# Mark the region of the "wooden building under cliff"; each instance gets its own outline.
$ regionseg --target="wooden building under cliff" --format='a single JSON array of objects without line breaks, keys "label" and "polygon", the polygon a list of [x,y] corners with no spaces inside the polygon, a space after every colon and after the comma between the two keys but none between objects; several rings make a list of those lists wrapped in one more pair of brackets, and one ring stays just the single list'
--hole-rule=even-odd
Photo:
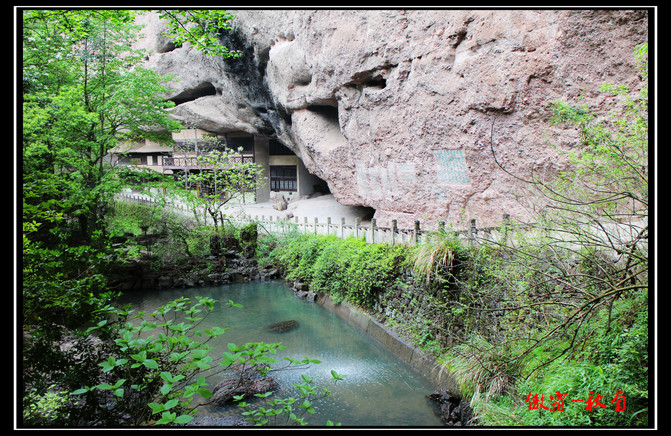
[{"label": "wooden building under cliff", "polygon": [[[197,163],[197,157],[208,153],[214,149],[226,147],[232,150],[240,150],[240,158],[245,162],[253,162],[261,166],[267,182],[257,189],[253,196],[253,201],[260,203],[270,201],[270,192],[279,192],[288,200],[301,196],[311,195],[316,192],[327,193],[328,188],[325,182],[310,173],[301,160],[295,153],[275,139],[243,132],[231,132],[223,134],[217,134],[198,129],[187,129],[173,134],[174,146],[161,145],[147,140],[123,143],[111,150],[107,160],[113,165],[132,165],[179,177],[191,172],[208,170]],[[244,201],[250,201],[247,196]]]}]

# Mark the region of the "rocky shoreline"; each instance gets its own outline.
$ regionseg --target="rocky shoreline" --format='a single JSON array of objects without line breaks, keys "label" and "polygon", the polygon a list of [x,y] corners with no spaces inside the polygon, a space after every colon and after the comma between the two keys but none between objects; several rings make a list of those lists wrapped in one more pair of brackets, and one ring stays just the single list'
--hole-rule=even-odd
[{"label": "rocky shoreline", "polygon": [[[210,254],[203,256],[193,256],[157,262],[149,250],[141,252],[140,256],[122,264],[114,264],[106,274],[111,288],[123,291],[146,289],[165,289],[215,286],[232,283],[259,280],[275,279],[280,277],[280,272],[273,268],[260,268],[254,256],[256,248],[256,230],[254,227],[252,235],[247,235],[241,240],[233,237],[212,239],[210,243]],[[164,235],[157,234],[134,238],[136,243],[147,246],[159,246]]]}]

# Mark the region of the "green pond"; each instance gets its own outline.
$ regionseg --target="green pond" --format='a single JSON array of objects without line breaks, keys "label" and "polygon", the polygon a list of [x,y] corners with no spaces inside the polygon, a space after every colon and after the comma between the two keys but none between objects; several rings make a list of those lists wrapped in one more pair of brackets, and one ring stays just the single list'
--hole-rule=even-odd
[{"label": "green pond", "polygon": [[[306,357],[322,361],[306,369],[278,371],[271,373],[279,380],[280,390],[275,394],[281,397],[296,396],[297,392],[293,387],[294,382],[299,384],[301,373],[314,378],[318,392],[327,387],[333,396],[315,402],[316,414],[307,416],[309,425],[323,426],[328,419],[346,426],[367,427],[436,427],[442,424],[427,396],[436,389],[426,378],[416,372],[375,341],[320,304],[296,298],[290,288],[282,281],[270,281],[185,289],[133,292],[124,296],[123,303],[130,303],[138,310],[150,311],[174,299],[181,297],[209,296],[219,301],[214,310],[198,328],[203,329],[213,326],[228,328],[227,332],[218,338],[211,355],[215,358],[227,350],[227,343],[242,344],[252,342],[282,343],[287,349],[278,353],[279,366],[286,362],[281,358],[287,356],[302,360]],[[203,406],[199,408],[198,415],[217,417],[240,414],[238,407]],[[298,327],[284,332],[270,332],[266,327],[271,324],[289,320],[297,321]],[[332,383],[331,370],[346,376],[344,380]],[[243,308],[229,308],[225,303],[230,299]],[[212,387],[219,381],[211,379]]]}]

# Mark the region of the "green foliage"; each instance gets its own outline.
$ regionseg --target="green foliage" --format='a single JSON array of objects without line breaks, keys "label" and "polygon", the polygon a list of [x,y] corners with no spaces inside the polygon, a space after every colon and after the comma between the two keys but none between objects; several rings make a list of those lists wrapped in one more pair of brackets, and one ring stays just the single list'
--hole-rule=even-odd
[{"label": "green foliage", "polygon": [[[104,161],[109,149],[127,137],[143,137],[162,142],[170,139],[170,132],[180,129],[180,123],[170,119],[165,109],[168,105],[163,97],[166,91],[165,79],[141,67],[142,54],[130,48],[138,34],[131,11],[115,10],[25,10],[23,14],[23,108],[22,131],[24,220],[45,223],[44,218],[59,214],[65,218],[63,222],[84,241],[90,240],[94,233],[101,230],[106,204],[120,185],[113,172]],[[50,226],[42,226],[39,231],[47,231]]]},{"label": "green foliage", "polygon": [[[617,364],[607,363],[601,366],[586,360],[577,361],[561,360],[544,372],[543,376],[520,384],[518,391],[525,398],[519,398],[513,419],[522,425],[537,426],[604,426],[627,427],[648,425],[647,400],[647,392],[641,397],[638,387],[618,381],[619,369]],[[557,397],[556,392],[566,395],[562,411],[539,409],[529,410],[529,403],[519,404],[527,398],[523,392],[545,396],[545,406],[551,406],[550,395]],[[591,396],[595,399],[599,394],[602,398],[599,402],[606,407],[597,406],[589,409],[587,401]],[[616,410],[617,401],[613,402],[619,391],[622,398],[623,411]]]},{"label": "green foliage", "polygon": [[347,297],[349,301],[366,308],[373,308],[378,295],[386,293],[391,286],[399,272],[400,267],[404,264],[406,256],[406,248],[401,245],[392,246],[384,244],[370,244],[362,247],[356,255],[347,270],[347,280],[348,288]]},{"label": "green foliage", "polygon": [[203,199],[202,203],[206,208],[216,227],[223,225],[224,219],[220,211],[223,206],[234,198],[246,192],[253,192],[264,183],[262,166],[253,162],[245,162],[240,160],[238,154],[232,150],[225,148],[221,150],[213,150],[207,154],[198,156],[196,164],[210,170],[191,173],[188,177],[188,184],[199,187],[200,193],[199,197]]},{"label": "green foliage", "polygon": [[337,301],[347,301],[368,308],[372,308],[378,295],[385,292],[392,284],[405,258],[405,248],[401,246],[392,246],[384,244],[368,244],[362,239],[349,238],[341,239],[335,236],[321,236],[296,234],[282,240],[268,255],[269,260],[264,261],[284,268],[288,279],[310,283],[311,289],[328,293]]},{"label": "green foliage", "polygon": [[580,141],[569,155],[571,166],[552,182],[535,182],[542,192],[550,201],[555,215],[572,213],[571,219],[593,215],[601,219],[624,219],[630,216],[641,218],[647,216],[648,198],[648,143],[649,139],[648,120],[647,43],[637,47],[635,53],[643,79],[638,90],[631,90],[625,85],[604,84],[601,89],[605,97],[613,96],[609,114],[597,114],[583,104],[572,104],[562,101],[553,101],[550,106],[553,114],[551,122],[555,125],[571,126],[579,132]]},{"label": "green foliage", "polygon": [[[602,260],[598,252],[588,251],[580,263],[575,262],[572,252],[540,245],[522,247],[464,251],[457,257],[462,269],[452,280],[442,280],[443,292],[435,307],[463,309],[451,318],[443,313],[450,321],[436,327],[457,331],[462,327],[471,334],[460,337],[458,342],[445,352],[445,369],[460,380],[462,392],[472,397],[481,423],[487,425],[583,425],[610,426],[647,425],[648,383],[648,341],[647,290],[642,282],[632,287],[612,288],[600,278],[592,276],[594,263],[603,272],[610,264],[612,274],[622,277],[623,271],[614,269],[615,264]],[[554,396],[557,388],[575,398],[588,397],[590,390],[613,396],[618,388],[627,396],[627,411],[586,411],[574,403],[567,413],[525,409],[528,405],[522,401],[529,392]],[[589,262],[589,256],[594,256],[595,262]]]},{"label": "green foliage", "polygon": [[286,277],[291,280],[296,280],[309,282],[312,277],[312,266],[321,251],[323,239],[305,235],[296,234],[290,237],[282,239],[281,244],[269,245],[269,262],[282,267],[286,272]]},{"label": "green foliage", "polygon": [[106,217],[106,225],[113,238],[123,241],[123,248],[127,255],[125,260],[130,260],[141,250],[146,250],[146,239],[141,236],[148,232],[152,241],[151,250],[152,267],[157,270],[165,267],[178,268],[185,264],[202,263],[202,258],[212,253],[214,241],[225,239],[227,246],[239,248],[244,255],[252,257],[256,251],[257,241],[257,229],[254,223],[237,228],[227,224],[222,228],[216,228],[189,220],[171,208],[164,197],[163,201],[157,201],[147,205],[121,201],[112,202]]},{"label": "green foliage", "polygon": [[[271,367],[278,362],[273,356],[284,347],[279,343],[270,344],[257,342],[240,345],[229,343],[225,352],[216,360],[210,353],[210,343],[226,333],[226,329],[218,327],[199,330],[198,326],[217,301],[206,297],[197,297],[193,300],[182,297],[158,308],[149,314],[141,312],[136,314],[127,308],[119,309],[109,306],[102,310],[104,318],[84,333],[112,338],[116,346],[108,352],[108,357],[98,364],[107,381],[91,386],[84,386],[71,392],[74,398],[85,396],[87,403],[113,402],[101,410],[94,408],[97,422],[101,424],[112,422],[116,425],[162,425],[185,424],[192,420],[193,400],[197,396],[206,400],[212,397],[206,378],[232,368],[254,368],[261,375],[284,369]],[[308,413],[315,413],[310,405],[315,393],[309,378],[302,376],[304,383],[296,386],[303,400],[298,409]],[[295,399],[271,399],[268,404],[283,404],[277,415],[287,414],[294,422],[306,424],[289,406]],[[285,367],[302,368],[320,361],[307,358],[300,360],[285,358],[288,363]],[[257,417],[266,411],[261,408],[244,413],[257,425],[265,424]],[[333,380],[340,380],[344,377],[332,371]],[[267,399],[273,392],[257,395]],[[228,307],[242,307],[230,301]],[[249,407],[243,401],[241,407]],[[87,416],[89,422],[95,417]],[[330,395],[325,389],[324,395]]]},{"label": "green foliage", "polygon": [[[602,91],[617,94],[608,117],[585,106],[558,101],[551,104],[554,124],[576,129],[581,139],[567,156],[570,167],[552,180],[532,180],[534,199],[544,206],[544,214],[537,217],[537,228],[498,247],[458,257],[466,270],[456,282],[465,311],[475,315],[470,331],[445,357],[447,369],[456,374],[469,394],[482,424],[542,426],[648,426],[648,408],[648,187],[647,81],[636,92],[624,86],[604,85]],[[564,411],[551,411],[536,407],[531,410],[525,400],[529,394],[549,399],[558,392],[567,395]],[[584,403],[592,395],[600,394],[607,407],[587,410]],[[610,402],[618,391],[627,398],[625,411],[616,410]],[[643,61],[648,49],[644,44],[637,52],[638,59]],[[583,402],[568,402],[580,398]]]},{"label": "green foliage", "polygon": [[112,236],[121,236],[128,233],[139,236],[142,232],[141,226],[147,226],[147,229],[153,231],[157,230],[155,224],[151,225],[154,215],[154,207],[122,201],[115,201],[110,206],[108,214],[106,216],[108,230]]},{"label": "green foliage", "polygon": [[54,229],[50,233],[51,240],[49,244],[39,240],[33,240],[30,235],[39,229],[40,223],[24,223],[23,243],[22,292],[22,325],[29,329],[44,330],[44,335],[53,339],[57,333],[51,329],[56,325],[75,326],[84,321],[102,304],[110,299],[115,294],[108,292],[104,292],[106,281],[102,273],[112,254],[109,250],[98,250],[94,246],[84,245],[73,246],[67,242],[67,234]]},{"label": "green foliage", "polygon": [[336,301],[348,299],[348,284],[351,278],[348,273],[349,268],[357,261],[359,250],[365,246],[365,242],[361,240],[351,239],[342,240],[334,236],[327,236],[322,241],[322,248],[319,255],[311,266],[313,270],[312,275],[313,279],[310,283],[313,289],[324,291],[331,295]]},{"label": "green foliage", "polygon": [[222,9],[208,10],[191,10],[161,10],[160,17],[168,21],[168,28],[164,34],[174,38],[176,44],[180,46],[184,43],[188,43],[198,50],[209,56],[222,56],[226,58],[236,58],[242,55],[239,51],[232,50],[220,44],[220,38],[223,33],[232,29],[230,24],[236,16],[231,13]]},{"label": "green foliage", "polygon": [[[47,409],[62,420],[61,426],[80,421],[88,426],[111,426],[177,425],[191,422],[196,406],[193,399],[206,403],[212,394],[208,387],[210,378],[234,367],[241,375],[251,368],[261,375],[286,369],[300,369],[312,364],[319,364],[318,360],[307,358],[301,360],[285,357],[285,367],[277,367],[275,356],[278,350],[286,349],[279,343],[252,342],[240,345],[229,343],[228,350],[219,357],[211,355],[211,343],[226,333],[226,328],[214,327],[202,329],[197,328],[217,302],[209,297],[181,297],[166,304],[149,313],[135,312],[127,307],[119,309],[109,305],[100,310],[95,325],[81,332],[82,339],[94,335],[104,342],[99,348],[105,358],[96,362],[97,372],[72,380],[81,384],[70,392],[70,397],[48,392],[41,396],[31,393],[25,397],[26,424],[41,425],[46,421],[35,416],[38,411]],[[331,394],[325,389],[319,397],[312,387],[310,378],[302,376],[303,382],[296,386],[302,401],[295,410],[291,407],[296,397],[267,399],[269,405],[284,405],[272,416],[287,415],[288,420],[284,425],[293,423],[306,424],[303,413],[314,413],[311,402]],[[258,417],[266,413],[264,408],[256,409],[242,402],[248,410],[244,415],[258,426],[266,422]],[[341,380],[344,376],[332,371],[333,380]],[[228,300],[227,307],[242,307]],[[272,392],[258,396],[269,398]],[[46,399],[55,399],[47,404]],[[85,383],[94,380],[96,384]]]},{"label": "green foliage", "polygon": [[213,367],[213,358],[207,353],[211,348],[208,343],[224,333],[225,329],[219,328],[196,330],[198,325],[214,305],[215,301],[205,297],[196,297],[195,301],[182,297],[158,308],[148,315],[142,312],[135,314],[127,308],[119,309],[109,306],[102,310],[103,319],[85,331],[86,335],[93,333],[113,339],[116,346],[110,350],[107,359],[99,363],[102,372],[109,381],[90,386],[84,386],[71,392],[75,396],[84,396],[87,404],[104,402],[108,391],[112,396],[113,404],[104,412],[99,412],[94,416],[86,416],[87,422],[113,422],[124,425],[140,425],[155,420],[156,425],[188,423],[192,418],[189,414],[193,409],[190,404],[196,394],[207,398],[211,396],[203,372]]},{"label": "green foliage", "polygon": [[[292,385],[298,392],[298,397],[276,398],[268,399],[271,393],[255,394],[255,397],[263,399],[263,405],[252,408],[252,404],[245,402],[242,396],[236,396],[235,400],[238,401],[238,406],[247,410],[242,414],[256,426],[268,425],[275,426],[307,425],[308,421],[303,417],[307,414],[314,414],[315,410],[313,406],[315,401],[333,395],[326,387],[319,393],[314,385],[314,378],[304,375],[300,375],[300,382]],[[289,359],[292,363],[299,364],[320,363],[318,360],[306,359],[300,361]],[[346,376],[339,374],[335,371],[331,370],[332,382],[343,380]],[[340,425],[328,420],[326,426]]]},{"label": "green foliage", "polygon": [[[526,352],[530,344],[537,342],[539,336],[547,333],[549,326],[538,326],[535,331],[532,324],[523,330],[528,336],[527,341],[520,335],[499,332],[486,341],[483,334],[475,334],[459,345],[452,347],[444,356],[446,369],[458,379],[463,393],[471,397],[481,425],[516,426],[648,426],[648,331],[646,298],[643,292],[635,299],[615,302],[611,314],[605,307],[598,316],[584,320],[581,339],[572,341],[570,335],[564,335]],[[552,396],[557,400],[557,393],[565,395],[563,410],[532,408],[526,400],[529,394],[545,399],[544,406],[551,408]],[[585,402],[593,393],[601,395],[604,408],[587,409]],[[615,410],[616,404],[611,402],[619,390],[624,397],[626,407],[623,411]],[[609,318],[618,319],[622,322],[608,330]],[[523,360],[514,358],[524,354]]]},{"label": "green foliage", "polygon": [[42,395],[36,394],[36,389],[32,389],[24,398],[24,406],[22,414],[24,424],[31,427],[49,426],[55,423],[63,422],[68,420],[69,414],[65,411],[67,402],[67,391],[55,392],[56,385],[52,385],[47,392]]},{"label": "green foliage", "polygon": [[411,262],[414,270],[419,277],[426,277],[427,286],[433,279],[440,279],[449,274],[448,272],[454,265],[455,257],[461,253],[465,252],[462,244],[454,233],[449,232],[441,227],[438,232],[434,233],[430,243],[424,243],[416,247],[411,257]]},{"label": "green foliage", "polygon": [[252,257],[256,254],[257,246],[258,231],[258,227],[256,223],[251,223],[241,227],[240,229],[236,231],[236,236],[240,243],[240,246],[242,250],[244,255],[248,257]]}]

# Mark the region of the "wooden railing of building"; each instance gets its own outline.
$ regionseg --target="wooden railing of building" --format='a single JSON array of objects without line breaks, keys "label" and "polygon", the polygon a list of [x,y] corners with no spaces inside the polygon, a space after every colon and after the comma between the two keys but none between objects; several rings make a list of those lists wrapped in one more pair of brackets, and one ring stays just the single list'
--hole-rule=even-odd
[{"label": "wooden railing of building", "polygon": [[[193,156],[181,157],[168,156],[162,158],[162,166],[163,170],[205,170],[212,169],[211,165],[205,165],[201,162],[199,162],[197,157]],[[226,160],[232,164],[247,163],[254,163],[254,155],[237,155],[228,157]]]}]

